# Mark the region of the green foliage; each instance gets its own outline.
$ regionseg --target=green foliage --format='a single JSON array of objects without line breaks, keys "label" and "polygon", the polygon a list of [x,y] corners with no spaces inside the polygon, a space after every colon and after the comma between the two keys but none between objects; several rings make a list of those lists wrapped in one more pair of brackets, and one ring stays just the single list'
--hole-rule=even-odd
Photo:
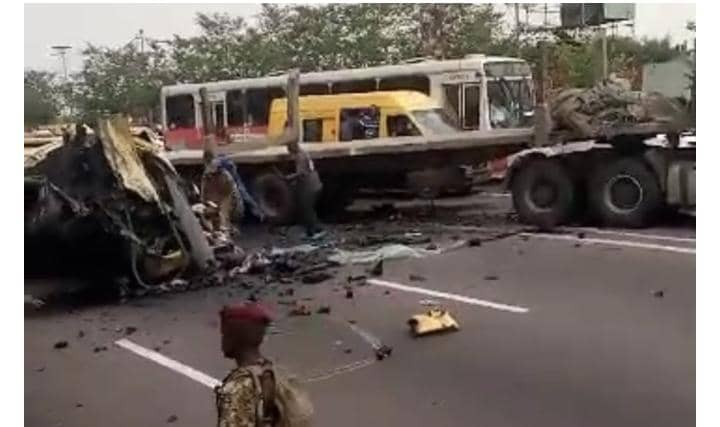
[{"label": "green foliage", "polygon": [[73,97],[80,116],[90,119],[100,114],[111,113],[124,113],[139,116],[147,115],[157,103],[160,86],[170,81],[169,74],[170,67],[164,51],[156,45],[146,52],[140,52],[133,43],[118,49],[111,49],[88,45],[84,52],[84,69],[74,77],[75,83]]},{"label": "green foliage", "polygon": [[53,73],[30,70],[24,71],[24,120],[25,126],[29,127],[52,122],[59,112],[59,105],[56,87],[54,82],[55,76]]},{"label": "green foliage", "polygon": [[[501,15],[489,4],[360,4],[290,5],[263,4],[261,11],[252,22],[226,14],[198,14],[195,21],[201,32],[193,37],[175,37],[167,47],[149,40],[145,52],[140,52],[135,44],[113,49],[91,45],[84,51],[84,68],[67,83],[28,86],[26,72],[26,122],[29,110],[39,112],[31,121],[44,121],[64,108],[87,120],[104,113],[124,113],[152,118],[152,113],[158,109],[159,90],[162,85],[180,82],[201,82],[262,76],[298,66],[302,72],[390,64],[417,57],[459,58],[471,53],[483,53],[522,57],[535,64],[539,63],[540,53],[537,47],[537,37],[530,34],[518,40],[512,35],[501,33]],[[589,86],[596,80],[601,64],[599,38],[583,31],[559,32],[554,34],[548,45],[548,64],[553,86]],[[667,39],[638,41],[628,38],[614,37],[609,39],[610,72],[623,72],[647,62],[657,62],[673,58],[678,52]]]}]

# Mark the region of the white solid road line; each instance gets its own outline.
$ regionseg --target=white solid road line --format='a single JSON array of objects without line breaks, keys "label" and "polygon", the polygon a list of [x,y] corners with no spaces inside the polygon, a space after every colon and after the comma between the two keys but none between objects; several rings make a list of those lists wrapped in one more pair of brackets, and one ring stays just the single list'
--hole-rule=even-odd
[{"label": "white solid road line", "polygon": [[351,363],[333,369],[328,372],[313,376],[312,376],[302,381],[309,383],[321,381],[343,374],[351,372],[371,365],[375,363],[377,359],[366,359]]},{"label": "white solid road line", "polygon": [[421,294],[460,302],[505,311],[516,313],[525,313],[529,312],[529,308],[504,304],[465,296],[418,287],[377,279],[368,279],[367,283],[378,286],[386,287],[402,291]]},{"label": "white solid road line", "polygon": [[193,380],[210,388],[213,388],[220,385],[221,381],[195,369],[154,351],[148,349],[126,339],[119,339],[115,344],[149,360],[183,375]]},{"label": "white solid road line", "polygon": [[[116,345],[132,352],[191,379],[209,388],[213,389],[217,386],[221,385],[221,381],[182,363],[168,357],[159,353],[139,345],[127,339],[123,338],[115,342]],[[334,368],[328,371],[319,373],[301,381],[305,382],[316,382],[325,380],[336,376],[354,371],[371,365],[377,361],[374,359],[364,359],[359,361],[354,362]]]},{"label": "white solid road line", "polygon": [[680,242],[693,243],[697,242],[695,238],[688,238],[650,234],[639,233],[616,230],[601,229],[590,227],[583,227],[579,228],[570,228],[572,229],[564,228],[563,232],[573,233],[579,231],[598,234],[614,235],[630,237],[634,237],[651,240],[662,240]]},{"label": "white solid road line", "polygon": [[621,240],[603,239],[584,237],[586,238],[580,238],[574,235],[551,234],[535,233],[522,233],[521,235],[529,237],[580,242],[585,243],[637,248],[656,250],[686,254],[696,254],[696,248],[672,246],[641,242]]}]

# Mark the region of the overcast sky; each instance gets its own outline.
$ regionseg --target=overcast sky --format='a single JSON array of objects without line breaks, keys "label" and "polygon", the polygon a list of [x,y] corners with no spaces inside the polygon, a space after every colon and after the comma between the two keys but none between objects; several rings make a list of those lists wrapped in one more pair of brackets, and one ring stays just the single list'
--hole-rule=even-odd
[{"label": "overcast sky", "polygon": [[[51,56],[51,45],[69,45],[73,47],[69,62],[70,68],[76,70],[81,66],[79,52],[88,43],[115,47],[128,43],[142,27],[147,37],[159,39],[169,38],[174,34],[189,36],[197,34],[198,30],[194,23],[195,12],[223,12],[249,18],[261,11],[259,4],[76,4],[70,5],[54,4],[26,4],[24,8],[24,67],[61,72],[58,58]],[[636,5],[636,36],[662,37],[668,35],[678,41],[688,39],[688,33],[684,28],[687,20],[695,20],[695,4],[656,4],[645,3]]]}]

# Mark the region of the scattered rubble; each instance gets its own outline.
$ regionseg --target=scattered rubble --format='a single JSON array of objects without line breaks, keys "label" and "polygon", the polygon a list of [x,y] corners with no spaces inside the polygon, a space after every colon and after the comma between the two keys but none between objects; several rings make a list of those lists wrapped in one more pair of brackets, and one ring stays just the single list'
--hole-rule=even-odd
[{"label": "scattered rubble", "polygon": [[312,314],[312,313],[308,307],[304,305],[300,305],[292,309],[288,314],[291,316],[308,316]]},{"label": "scattered rubble", "polygon": [[477,237],[472,237],[474,238],[469,239],[467,243],[469,247],[478,247],[482,245],[482,241],[481,239]]},{"label": "scattered rubble", "polygon": [[381,361],[385,358],[390,356],[391,355],[393,350],[392,348],[384,344],[379,347],[375,349],[375,354],[377,361]]},{"label": "scattered rubble", "polygon": [[54,344],[54,349],[63,349],[68,347],[69,345],[67,341],[59,341]]},{"label": "scattered rubble", "polygon": [[374,266],[369,270],[369,273],[374,276],[381,276],[383,273],[383,259],[380,259],[380,260],[376,262]]},{"label": "scattered rubble", "polygon": [[301,282],[305,284],[316,284],[321,283],[330,279],[334,276],[333,275],[323,271],[317,271],[319,272],[310,273],[301,277]]}]

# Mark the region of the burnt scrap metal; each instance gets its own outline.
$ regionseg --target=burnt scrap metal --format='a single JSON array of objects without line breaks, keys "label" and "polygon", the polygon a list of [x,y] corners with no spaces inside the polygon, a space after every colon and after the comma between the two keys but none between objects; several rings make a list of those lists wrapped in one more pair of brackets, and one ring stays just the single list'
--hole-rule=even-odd
[{"label": "burnt scrap metal", "polygon": [[50,144],[25,153],[25,273],[50,272],[78,273],[108,277],[133,277],[138,285],[147,286],[172,279],[188,269],[204,270],[215,263],[213,252],[182,188],[181,179],[156,145],[132,135],[126,119],[119,116],[99,121],[94,130],[81,125],[76,126],[74,135],[66,135],[63,142]]},{"label": "burnt scrap metal", "polygon": [[569,130],[580,136],[589,138],[606,133],[607,129],[646,123],[661,123],[673,125],[681,129],[688,121],[687,112],[678,103],[659,94],[637,92],[631,91],[628,84],[621,79],[607,79],[588,89],[581,89],[575,88],[562,90],[551,95],[551,115],[556,130]]}]

